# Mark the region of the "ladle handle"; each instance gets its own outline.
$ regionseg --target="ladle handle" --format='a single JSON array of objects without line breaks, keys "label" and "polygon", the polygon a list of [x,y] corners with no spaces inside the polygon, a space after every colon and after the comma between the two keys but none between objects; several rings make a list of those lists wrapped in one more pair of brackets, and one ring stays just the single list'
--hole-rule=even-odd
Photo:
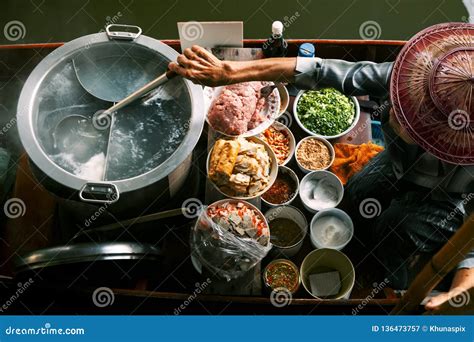
[{"label": "ladle handle", "polygon": [[148,83],[111,107],[100,114],[96,119],[99,120],[105,116],[118,110],[126,106],[137,99],[163,84],[173,77],[178,75],[172,71],[168,70],[167,71],[152,81]]}]

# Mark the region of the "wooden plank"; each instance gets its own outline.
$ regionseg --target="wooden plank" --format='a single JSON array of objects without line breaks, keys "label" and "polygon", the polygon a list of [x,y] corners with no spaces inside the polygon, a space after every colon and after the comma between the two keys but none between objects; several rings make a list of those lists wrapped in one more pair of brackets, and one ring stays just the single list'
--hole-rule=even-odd
[{"label": "wooden plank", "polygon": [[[387,46],[400,47],[407,43],[403,40],[364,40],[342,39],[288,39],[287,41],[289,45],[299,45],[305,43],[311,43],[317,45],[352,45],[375,46]],[[16,44],[0,45],[0,50],[17,49],[36,49],[40,48],[53,49],[61,46],[65,44],[65,42],[57,42],[55,43],[45,43],[23,44]],[[257,46],[259,47],[267,40],[263,39],[244,39],[244,47],[253,47]],[[173,40],[175,39],[167,40],[160,40],[166,44],[175,48],[178,47],[180,50],[180,45],[179,40]]]}]

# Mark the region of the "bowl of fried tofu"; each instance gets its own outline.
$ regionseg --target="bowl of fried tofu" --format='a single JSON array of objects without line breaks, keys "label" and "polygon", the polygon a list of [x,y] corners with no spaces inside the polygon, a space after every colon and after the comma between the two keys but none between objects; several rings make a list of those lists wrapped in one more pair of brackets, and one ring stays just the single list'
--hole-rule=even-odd
[{"label": "bowl of fried tofu", "polygon": [[256,137],[241,137],[237,138],[221,138],[216,141],[210,151],[207,160],[207,173],[211,182],[219,192],[227,197],[246,200],[255,198],[261,195],[271,187],[277,176],[278,170],[278,163],[275,154],[269,145],[262,140]]}]

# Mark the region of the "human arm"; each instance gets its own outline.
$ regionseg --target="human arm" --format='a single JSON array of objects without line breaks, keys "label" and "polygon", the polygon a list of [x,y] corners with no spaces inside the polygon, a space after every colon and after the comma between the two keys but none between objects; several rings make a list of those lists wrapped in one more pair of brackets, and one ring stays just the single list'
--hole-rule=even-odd
[{"label": "human arm", "polygon": [[178,57],[177,62],[171,62],[168,67],[180,75],[189,79],[196,83],[209,86],[218,86],[241,82],[256,81],[276,81],[294,83],[300,88],[313,89],[320,87],[333,87],[343,92],[347,95],[371,95],[385,98],[388,94],[388,85],[393,63],[353,62],[348,62],[343,60],[314,58],[271,58],[248,61],[221,61],[199,45],[184,50],[183,54]]},{"label": "human arm", "polygon": [[257,81],[270,81],[293,82],[295,74],[296,58],[281,58],[263,59],[255,61],[221,61],[203,48],[198,46],[194,46],[190,49],[185,49],[182,55],[178,57],[177,62],[170,62],[169,69],[184,77],[189,79],[195,83],[207,86],[219,86],[242,82]]}]

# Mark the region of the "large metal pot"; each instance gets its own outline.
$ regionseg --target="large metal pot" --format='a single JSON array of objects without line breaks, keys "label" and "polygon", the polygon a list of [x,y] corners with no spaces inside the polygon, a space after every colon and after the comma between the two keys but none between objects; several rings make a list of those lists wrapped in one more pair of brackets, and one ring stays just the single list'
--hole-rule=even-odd
[{"label": "large metal pot", "polygon": [[[175,78],[166,85],[168,91],[165,100],[142,102],[130,105],[116,114],[114,119],[98,141],[93,141],[88,148],[104,154],[104,163],[97,166],[91,165],[93,171],[101,167],[102,176],[98,179],[88,178],[91,171],[83,172],[81,161],[75,160],[75,151],[57,151],[53,133],[58,121],[74,113],[90,117],[98,110],[104,110],[116,101],[155,78],[166,70],[168,62],[176,59],[179,53],[156,39],[141,35],[140,28],[124,25],[113,25],[106,32],[89,35],[74,40],[55,50],[37,65],[25,83],[19,99],[17,119],[21,141],[38,174],[44,174],[46,178],[40,176],[43,185],[51,191],[69,199],[103,205],[105,203],[121,208],[140,205],[140,198],[155,199],[161,196],[163,204],[182,187],[191,168],[193,150],[198,142],[205,119],[202,88],[185,79]],[[138,32],[114,31],[123,27],[136,28]]]}]

